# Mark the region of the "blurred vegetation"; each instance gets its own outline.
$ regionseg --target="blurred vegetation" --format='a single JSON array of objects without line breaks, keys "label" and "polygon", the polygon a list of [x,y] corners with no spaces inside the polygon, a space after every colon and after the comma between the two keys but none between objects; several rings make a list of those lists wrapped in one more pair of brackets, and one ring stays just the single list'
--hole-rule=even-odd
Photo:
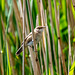
[{"label": "blurred vegetation", "polygon": [[[22,73],[22,59],[23,53],[22,53],[18,56],[15,54],[19,47],[20,47],[23,40],[23,20],[22,16],[23,10],[23,0],[0,0],[0,75],[21,75]],[[59,67],[59,56],[58,39],[57,28],[55,15],[55,11],[54,2],[55,0],[51,0],[51,6],[52,10],[51,12],[53,24],[53,30],[51,29],[52,27],[51,18],[49,10],[50,9],[48,4],[48,0],[35,0],[30,0],[30,6],[32,14],[33,24],[35,29],[37,20],[37,16],[39,16],[38,20],[39,22],[39,27],[41,24],[41,20],[39,15],[40,15],[39,9],[42,7],[40,5],[39,7],[37,1],[39,1],[39,4],[41,4],[41,1],[42,1],[44,17],[43,15],[42,19],[45,18],[45,10],[46,12],[47,20],[47,24],[48,28],[49,36],[50,41],[49,41],[48,40],[48,34],[47,36],[46,31],[44,32],[45,36],[45,42],[44,40],[45,46],[45,55],[46,57],[44,62],[43,48],[42,45],[42,41],[39,42],[41,43],[37,45],[38,56],[41,70],[41,73],[44,75],[52,75],[51,72],[50,64],[51,64],[49,60],[51,60],[49,57],[49,48],[48,46],[49,42],[50,42],[51,49],[52,63],[53,67],[53,71],[54,75],[58,75],[59,75],[60,70]],[[60,36],[62,44],[61,43],[62,48],[61,49],[63,53],[65,61],[66,62],[63,62],[66,66],[66,70],[68,75],[73,75],[73,71],[75,75],[75,10],[73,6],[74,5],[72,1],[74,0],[56,0],[56,7],[58,12],[59,9],[59,28]],[[34,74],[33,67],[29,50],[29,48],[26,48],[25,51],[25,75],[32,75]],[[29,31],[31,32],[31,26],[30,22],[29,13],[28,7],[27,0],[25,0],[26,2],[26,10],[27,14],[25,30],[26,34],[25,36],[28,35]],[[69,36],[68,29],[68,25],[69,23],[70,21],[70,37],[71,43],[70,41],[71,47],[71,54],[72,60],[69,60],[69,39],[68,34]],[[65,75],[64,72],[63,64],[62,63],[62,54],[61,57],[61,75]],[[53,48],[53,40],[55,45],[56,59],[56,61],[55,61],[54,53]],[[68,23],[67,11],[68,13],[69,11],[69,21]],[[57,64],[58,66],[56,68],[56,62],[57,60]],[[68,67],[68,62],[70,61],[70,62]],[[22,4],[22,8],[21,7],[20,3]],[[69,71],[68,73],[68,68],[69,67]],[[58,70],[58,74],[57,73],[57,68]],[[54,36],[54,40],[53,38],[53,34]],[[46,60],[46,64],[45,66],[45,62]],[[21,11],[21,9],[22,10],[22,14]],[[46,70],[47,67],[47,72]],[[29,26],[29,30],[28,28]],[[41,55],[40,53],[41,51]]]}]

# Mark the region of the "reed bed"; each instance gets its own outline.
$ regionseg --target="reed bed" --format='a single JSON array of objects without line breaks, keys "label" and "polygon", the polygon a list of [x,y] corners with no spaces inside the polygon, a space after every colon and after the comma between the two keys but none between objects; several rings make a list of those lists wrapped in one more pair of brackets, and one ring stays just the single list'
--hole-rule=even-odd
[{"label": "reed bed", "polygon": [[[0,3],[0,60],[0,75],[75,75],[75,37],[75,1],[73,0],[35,0],[1,0]],[[33,43],[33,48],[29,47],[25,48],[25,44],[24,42],[23,48],[23,52],[18,56],[17,57],[16,52],[21,45],[22,41],[25,42],[24,40],[25,38],[31,31],[32,33],[32,38],[34,42]],[[46,28],[43,32],[42,37],[39,43],[37,44],[36,44],[34,39],[36,38],[34,34],[34,29],[38,26],[46,26]]]}]

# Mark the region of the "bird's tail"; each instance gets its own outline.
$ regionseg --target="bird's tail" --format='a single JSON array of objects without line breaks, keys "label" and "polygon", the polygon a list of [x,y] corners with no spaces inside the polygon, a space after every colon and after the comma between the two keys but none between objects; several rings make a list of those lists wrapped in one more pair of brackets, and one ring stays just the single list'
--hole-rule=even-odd
[{"label": "bird's tail", "polygon": [[16,53],[16,55],[19,55],[23,50],[22,51],[23,44],[18,50]]}]

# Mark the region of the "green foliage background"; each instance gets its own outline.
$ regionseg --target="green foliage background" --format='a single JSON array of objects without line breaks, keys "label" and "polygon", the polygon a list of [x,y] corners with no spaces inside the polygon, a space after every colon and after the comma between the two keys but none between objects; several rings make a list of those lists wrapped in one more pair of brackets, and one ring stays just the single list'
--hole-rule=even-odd
[{"label": "green foliage background", "polygon": [[[19,20],[17,24],[16,15],[13,6],[13,0],[0,0],[0,68],[1,66],[0,71],[0,75],[4,74],[5,75],[12,75],[14,74],[12,70],[13,68],[15,71],[15,75],[21,75],[22,73],[22,52],[18,58],[15,54],[17,50],[20,46],[22,42],[20,39],[20,36],[23,41],[22,37],[23,37],[22,33],[23,31],[21,23],[20,24]],[[61,0],[60,6],[59,11],[60,9],[60,35],[62,40],[63,46],[63,52],[65,56],[65,62],[67,69],[68,72],[68,47],[69,49],[68,42],[68,26],[67,13],[67,9],[66,0]],[[48,5],[48,0],[42,0],[43,5],[44,9],[44,12],[46,9],[47,19],[47,23],[49,31],[50,38],[51,42],[50,40],[51,45],[52,57],[53,65],[54,75],[57,75],[56,70],[55,62],[54,58],[53,47],[52,38],[53,40],[52,35],[51,26],[49,10]],[[55,47],[57,57],[57,61],[59,60],[58,57],[58,52],[57,31],[55,17],[55,11],[54,4],[54,0],[51,0],[52,8],[52,17],[54,28],[53,27]],[[33,20],[34,28],[36,27],[36,18],[38,13],[39,13],[38,11],[37,0],[30,0],[30,3],[32,15]],[[25,64],[25,75],[33,75],[33,72],[32,65],[30,64],[31,62],[29,57],[28,59],[29,55],[29,50],[25,55],[26,59]],[[46,54],[47,70],[47,75],[50,75],[49,63],[48,46],[47,37],[45,34],[46,38]],[[29,27],[29,28],[31,32],[31,27],[30,23],[28,7],[27,2],[27,0],[26,1],[26,6],[28,19]],[[44,62],[43,54],[41,51],[42,57],[43,71],[43,75],[46,75],[46,72]],[[72,32],[72,27],[71,29],[71,45],[73,48],[73,42],[74,44],[73,40],[72,35],[73,37]],[[75,20],[75,11],[71,2],[72,12]],[[39,44],[37,48],[38,52],[38,56],[39,60],[40,61],[40,53],[39,46]],[[16,0],[19,12],[20,14],[19,2],[20,1]],[[57,6],[56,4],[57,8],[59,4],[59,1],[57,0],[56,1]],[[64,74],[63,71],[63,66],[62,68],[61,66],[62,71],[62,75]],[[72,49],[72,56],[74,55]],[[71,64],[70,63],[70,68],[72,68]],[[73,65],[75,68],[75,63]],[[74,35],[75,37],[75,33],[74,31]],[[40,67],[41,65],[41,61],[40,63]],[[74,72],[72,70],[72,73],[70,75]],[[57,62],[58,64],[60,63],[58,62]],[[23,0],[22,3],[23,5]],[[11,24],[10,22],[11,20]],[[12,64],[13,62],[13,66]],[[62,64],[60,65],[62,66]]]}]

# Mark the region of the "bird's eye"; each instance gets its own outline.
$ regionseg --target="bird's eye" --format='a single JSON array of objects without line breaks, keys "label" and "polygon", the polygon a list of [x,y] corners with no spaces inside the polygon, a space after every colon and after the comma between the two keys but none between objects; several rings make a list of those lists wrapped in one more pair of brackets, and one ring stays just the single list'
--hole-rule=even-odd
[{"label": "bird's eye", "polygon": [[37,28],[40,29],[41,29],[41,27]]}]

